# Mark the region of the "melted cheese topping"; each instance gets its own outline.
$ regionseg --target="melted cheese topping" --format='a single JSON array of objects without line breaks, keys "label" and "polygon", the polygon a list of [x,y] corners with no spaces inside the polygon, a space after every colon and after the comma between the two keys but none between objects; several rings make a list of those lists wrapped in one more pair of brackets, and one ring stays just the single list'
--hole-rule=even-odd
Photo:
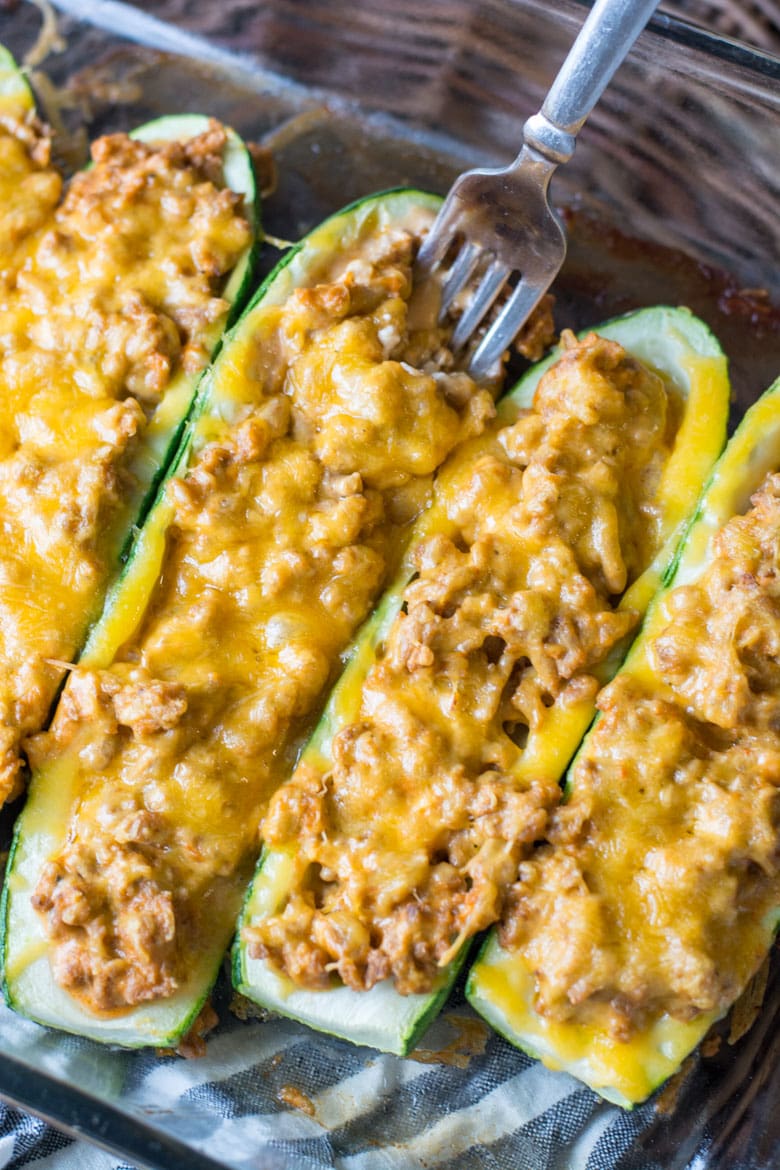
[{"label": "melted cheese topping", "polygon": [[[569,338],[567,353],[540,381],[532,410],[495,427],[455,456],[439,480],[436,505],[410,559],[416,574],[398,599],[401,610],[382,638],[357,692],[355,670],[333,708],[336,725],[327,748],[306,754],[291,781],[276,794],[261,831],[268,846],[294,854],[296,871],[286,899],[274,914],[246,928],[251,955],[269,959],[302,986],[328,987],[334,973],[358,991],[392,975],[402,995],[429,991],[465,940],[497,919],[521,858],[545,831],[548,811],[559,802],[559,775],[589,716],[598,684],[595,672],[634,626],[638,614],[618,607],[616,601],[652,560],[663,537],[656,496],[676,428],[663,383],[614,343],[592,336],[579,345]],[[551,727],[573,733],[575,739],[551,735]]]},{"label": "melted cheese topping", "polygon": [[61,178],[49,164],[49,142],[34,121],[0,116],[0,655],[0,801],[14,795],[19,785],[21,738],[43,726],[66,663],[78,652],[90,621],[94,619],[152,469],[142,459],[147,432],[154,431],[157,407],[203,366],[229,308],[219,295],[223,279],[249,244],[250,232],[233,193],[221,190],[205,176],[218,167],[225,134],[218,126],[186,146],[148,147],[118,135],[94,146],[92,168],[74,178],[63,199]]},{"label": "melted cheese topping", "polygon": [[[643,655],[638,653],[598,700],[602,714],[579,756],[571,778],[571,798],[554,817],[549,844],[522,868],[501,939],[512,956],[478,972],[478,994],[493,996],[529,1043],[550,1044],[555,1060],[589,1064],[587,1080],[597,1087],[606,1083],[630,1100],[639,1100],[669,1074],[718,1017],[735,1001],[766,955],[777,920],[780,897],[780,752],[777,741],[780,695],[780,475],[768,475],[746,514],[730,520],[714,537],[709,564],[695,581],[674,588],[657,608]],[[505,979],[525,981],[521,999],[509,1010]]]},{"label": "melted cheese topping", "polygon": [[[33,903],[46,916],[55,978],[93,1011],[112,1011],[175,993],[204,941],[230,928],[258,849],[257,827],[270,794],[288,770],[324,688],[398,556],[406,527],[429,498],[432,472],[454,444],[479,431],[494,412],[491,395],[463,375],[442,370],[451,360],[442,329],[419,324],[411,292],[412,231],[373,225],[352,255],[341,256],[316,286],[297,289],[283,304],[260,303],[222,354],[212,376],[210,407],[198,423],[190,469],[169,482],[164,506],[151,517],[150,557],[160,578],[138,624],[103,670],[76,670],[65,691],[51,733],[34,744],[35,767],[55,774],[65,756],[71,775],[66,845],[41,874]],[[410,217],[416,235],[431,221],[427,213]]]},{"label": "melted cheese topping", "polygon": [[681,1062],[702,1039],[714,1021],[714,1015],[708,1014],[685,1023],[662,1014],[629,1039],[618,1043],[600,1021],[559,1020],[542,1014],[534,1008],[535,979],[533,971],[521,951],[503,951],[492,938],[481,960],[474,968],[469,980],[469,998],[491,1024],[515,1042],[521,1037],[523,1049],[552,1069],[578,1077],[608,1099],[625,1106],[642,1101],[660,1084],[679,1069]]}]

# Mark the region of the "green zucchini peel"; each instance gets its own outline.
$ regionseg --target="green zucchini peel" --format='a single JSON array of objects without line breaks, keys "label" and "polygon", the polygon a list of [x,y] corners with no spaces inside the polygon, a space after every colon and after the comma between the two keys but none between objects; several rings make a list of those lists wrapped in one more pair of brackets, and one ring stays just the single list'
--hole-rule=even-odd
[{"label": "green zucchini peel", "polygon": [[[124,503],[122,513],[105,537],[109,550],[108,563],[115,565],[114,580],[106,592],[109,600],[119,593],[130,564],[136,561],[134,548],[141,524],[178,449],[203,373],[189,374],[182,370],[176,374],[150,421],[141,444],[129,467],[137,482],[134,492]],[[67,1020],[73,1005],[53,980],[40,982],[41,967],[35,969],[25,990],[20,989],[11,975],[9,960],[17,940],[13,936],[23,937],[26,931],[24,919],[34,913],[15,894],[33,857],[48,837],[48,816],[69,789],[65,778],[62,791],[48,810],[40,794],[30,799],[15,828],[0,907],[1,945],[4,963],[3,986],[7,1003],[25,1013],[25,1003],[34,1001],[39,992],[47,997],[46,1011]],[[223,159],[224,184],[242,197],[242,209],[252,231],[251,241],[234,266],[221,295],[230,303],[228,321],[239,312],[251,289],[259,246],[259,197],[251,157],[245,143],[229,128]],[[170,115],[135,128],[130,136],[146,143],[184,141],[207,131],[212,121],[204,115]],[[101,627],[99,616],[107,597],[102,594],[95,599],[94,611],[84,615],[83,639],[88,642]],[[204,341],[213,358],[220,348],[225,323],[215,323]],[[4,89],[5,57],[0,54],[0,96]],[[26,833],[31,821],[39,825],[29,837]],[[82,649],[81,660],[88,651]]]}]

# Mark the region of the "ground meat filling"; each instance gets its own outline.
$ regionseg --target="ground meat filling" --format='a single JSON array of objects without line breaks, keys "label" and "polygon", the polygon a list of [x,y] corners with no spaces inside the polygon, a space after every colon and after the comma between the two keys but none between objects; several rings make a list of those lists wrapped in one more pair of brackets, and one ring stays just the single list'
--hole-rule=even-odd
[{"label": "ground meat filling", "polygon": [[658,519],[653,501],[669,447],[667,394],[659,377],[639,365],[619,345],[592,335],[580,344],[568,334],[563,358],[541,379],[532,408],[508,425],[499,425],[453,460],[440,479],[441,523],[415,549],[416,576],[406,589],[401,610],[364,683],[358,716],[346,722],[334,737],[331,768],[305,759],[273,799],[260,831],[269,848],[289,850],[296,870],[291,892],[278,912],[247,929],[252,955],[270,960],[303,987],[327,988],[335,974],[350,987],[364,990],[390,975],[402,994],[428,991],[465,940],[500,918],[507,894],[532,843],[542,837],[559,798],[558,776],[535,767],[522,773],[526,743],[542,725],[552,705],[562,707],[594,697],[598,685],[592,671],[636,624],[636,612],[616,609],[616,598],[649,562],[657,546]]},{"label": "ground meat filling", "polygon": [[[92,145],[92,167],[74,176],[51,226],[40,241],[35,273],[19,272],[16,287],[35,303],[46,297],[49,313],[37,313],[32,339],[44,351],[66,338],[65,349],[93,374],[93,382],[82,368],[79,386],[94,393],[131,394],[150,405],[158,401],[177,363],[191,374],[204,366],[209,358],[204,339],[209,327],[225,316],[228,306],[220,295],[222,280],[250,241],[250,229],[241,211],[241,196],[218,184],[227,132],[215,122],[208,131],[187,142],[149,146],[120,133],[99,139]],[[75,299],[52,298],[46,284],[56,274],[61,280],[63,263],[78,268],[80,278]]]},{"label": "ground meat filling", "polygon": [[91,169],[74,176],[62,199],[62,180],[50,164],[47,132],[35,121],[0,117],[0,531],[0,803],[19,792],[21,767],[20,739],[43,726],[62,675],[61,661],[71,661],[98,606],[116,553],[118,535],[133,519],[127,512],[138,486],[131,464],[154,411],[179,371],[194,373],[203,366],[228,307],[222,296],[225,279],[249,243],[251,234],[237,195],[222,188],[220,177],[226,131],[216,123],[189,144],[148,145],[118,134],[95,142]]},{"label": "ground meat filling", "polygon": [[495,413],[491,394],[455,369],[445,329],[418,320],[410,277],[418,237],[409,228],[385,227],[336,264],[332,277],[293,293],[284,306],[257,307],[249,330],[215,371],[214,393],[224,406],[201,421],[193,464],[167,486],[173,514],[162,571],[143,623],[109,669],[74,671],[51,731],[31,744],[32,761],[41,769],[69,754],[80,799],[68,826],[66,845],[40,875],[34,905],[46,919],[55,977],[93,1011],[113,1011],[170,994],[183,981],[201,949],[235,920],[258,850],[258,825],[272,791],[288,773],[325,688],[398,558],[407,527],[430,496],[432,473],[453,445],[480,432]]},{"label": "ground meat filling", "polygon": [[714,560],[696,584],[676,588],[667,602],[668,625],[650,646],[651,663],[668,687],[660,696],[630,674],[611,683],[598,701],[603,714],[575,769],[571,800],[553,816],[548,845],[522,867],[511,896],[503,930],[503,943],[520,950],[536,976],[536,1010],[554,1019],[607,1021],[613,1035],[623,1040],[663,1012],[687,1021],[704,1012],[722,1013],[737,996],[763,958],[766,944],[756,924],[780,902],[780,668],[780,474],[767,477],[746,514],[730,521],[714,539]]}]

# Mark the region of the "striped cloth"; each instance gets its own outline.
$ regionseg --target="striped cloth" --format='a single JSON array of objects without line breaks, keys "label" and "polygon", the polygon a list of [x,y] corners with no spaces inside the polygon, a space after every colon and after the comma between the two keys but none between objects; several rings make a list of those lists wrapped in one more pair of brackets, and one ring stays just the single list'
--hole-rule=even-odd
[{"label": "striped cloth", "polygon": [[[608,1105],[567,1075],[551,1073],[482,1027],[458,993],[426,1037],[422,1058],[402,1060],[321,1036],[291,1022],[277,1019],[240,1021],[228,1013],[209,1042],[206,1057],[188,1060],[108,1050],[78,1039],[57,1036],[1,1009],[0,1030],[7,1052],[24,1052],[31,1065],[92,1092],[225,1166],[257,1170],[562,1170],[670,1170],[662,1142],[657,1155],[645,1140],[657,1124],[653,1104],[628,1113]],[[76,1142],[34,1118],[0,1106],[0,1167],[54,1170],[116,1170],[129,1164],[80,1141]],[[429,1063],[431,1049],[457,1064]],[[471,1048],[485,1051],[464,1055],[459,1035]]]}]

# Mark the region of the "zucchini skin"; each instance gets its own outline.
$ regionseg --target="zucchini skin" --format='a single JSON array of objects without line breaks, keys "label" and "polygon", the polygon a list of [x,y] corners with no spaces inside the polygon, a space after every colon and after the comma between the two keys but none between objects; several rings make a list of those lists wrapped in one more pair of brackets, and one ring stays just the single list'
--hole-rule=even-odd
[{"label": "zucchini skin", "polygon": [[[107,595],[121,573],[167,469],[177,450],[200,383],[207,370],[191,376],[182,370],[174,376],[150,419],[142,441],[128,466],[137,484],[123,502],[122,509],[104,536],[109,561],[113,566],[87,613],[79,640],[82,647],[101,612]],[[230,306],[224,323],[214,325],[204,339],[212,360],[219,351],[225,331],[241,312],[251,292],[261,244],[260,198],[250,154],[242,139],[227,126],[227,139],[224,160],[224,173],[227,184],[242,197],[242,210],[251,229],[251,241],[234,267],[222,294]],[[128,137],[147,143],[187,140],[207,131],[212,120],[208,116],[197,114],[178,114],[155,119],[132,130]],[[6,91],[22,99],[22,112],[34,112],[34,97],[21,71],[8,51],[0,45],[0,111]]]},{"label": "zucchini skin", "polygon": [[[489,937],[468,977],[467,996],[473,1007],[508,1041],[549,1066],[575,1075],[606,1099],[629,1109],[642,1102],[676,1072],[722,1013],[703,1013],[687,1023],[664,1014],[653,1019],[624,1045],[595,1028],[572,1023],[549,1023],[533,1009],[533,976],[520,956],[501,948],[495,935]],[[666,623],[665,602],[673,589],[696,582],[711,562],[711,540],[727,521],[747,508],[751,496],[768,472],[780,468],[780,382],[779,378],[747,412],[709,478],[664,581],[664,586],[653,601],[642,629],[619,674],[662,684],[648,657],[649,646]],[[761,922],[767,954],[780,922],[780,905]],[[575,756],[569,776],[578,762]]]},{"label": "zucchini skin", "polygon": [[[685,310],[657,306],[596,327],[597,333],[618,341],[636,357],[670,377],[688,399],[675,448],[664,476],[665,540],[654,561],[624,595],[620,605],[644,611],[663,580],[700,489],[724,443],[729,394],[725,357],[707,327]],[[238,991],[262,1006],[339,1037],[403,1056],[410,1052],[443,1003],[467,955],[468,946],[462,948],[455,961],[442,973],[441,985],[428,995],[400,996],[389,982],[362,993],[340,986],[331,991],[311,991],[298,988],[264,961],[252,958],[242,937],[243,928],[279,907],[284,896],[284,857],[266,850],[246,899],[233,952],[233,983]],[[339,727],[341,696],[358,692],[375,659],[375,647],[383,641],[400,608],[413,569],[408,561],[401,569],[399,576],[357,638],[346,667],[302,756],[327,766],[332,740]],[[589,701],[547,728],[545,735],[560,778],[592,719],[595,708]],[[522,408],[530,406],[539,380],[557,358],[556,351],[532,368],[498,406],[499,420],[509,424]],[[600,681],[606,682],[620,665],[617,656],[602,664]],[[430,513],[420,520],[420,536],[432,519]]]},{"label": "zucchini skin", "polygon": [[[240,136],[230,127],[226,127],[227,141],[223,162],[223,175],[226,186],[242,195],[242,210],[253,232],[252,242],[233,270],[223,293],[230,306],[226,329],[236,322],[249,300],[253,286],[262,242],[261,219],[261,200],[249,151]],[[193,138],[207,128],[211,120],[207,115],[197,114],[162,115],[130,131],[131,138],[147,143]],[[216,342],[212,357],[216,356],[224,334],[224,329]]]},{"label": "zucchini skin", "polygon": [[0,43],[0,113],[6,114],[17,117],[23,117],[34,112],[35,106],[34,96],[22,70],[9,50]]},{"label": "zucchini skin", "polygon": [[[227,916],[215,914],[215,935],[195,957],[188,982],[175,996],[105,1019],[85,1010],[52,979],[43,931],[28,901],[42,862],[56,849],[72,795],[67,791],[72,782],[65,759],[53,767],[33,775],[27,804],[17,823],[0,910],[6,1000],[13,1009],[38,1022],[106,1043],[131,1048],[150,1046],[174,1047],[192,1025],[209,994],[234,931],[237,907]],[[230,419],[234,403],[226,393],[221,399],[214,386],[221,362],[230,363],[233,342],[240,346],[253,331],[254,309],[283,304],[294,289],[315,282],[345,238],[357,239],[366,224],[398,221],[403,213],[422,207],[435,213],[439,198],[416,191],[395,191],[361,200],[326,221],[284,256],[253,297],[243,315],[226,336],[216,360],[201,381],[188,421],[145,523],[130,552],[123,574],[112,589],[100,620],[94,628],[79,663],[95,670],[110,664],[117,649],[132,635],[144,613],[158,577],[165,549],[166,531],[174,515],[162,490],[175,473],[185,470],[200,427],[210,419]]]}]

